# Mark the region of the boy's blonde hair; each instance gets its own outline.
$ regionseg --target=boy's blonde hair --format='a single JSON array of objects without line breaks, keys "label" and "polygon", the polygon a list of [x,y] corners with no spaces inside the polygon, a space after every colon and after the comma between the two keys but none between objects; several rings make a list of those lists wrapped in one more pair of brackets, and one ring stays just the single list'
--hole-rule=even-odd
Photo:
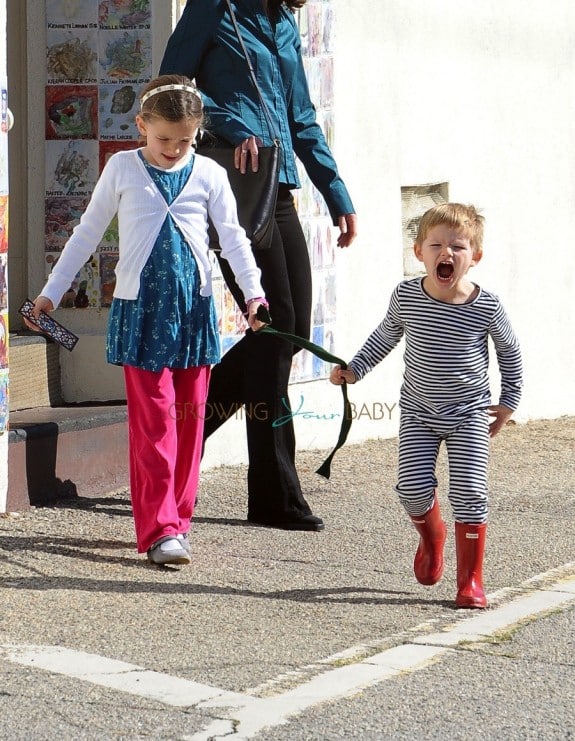
[{"label": "boy's blonde hair", "polygon": [[432,228],[439,225],[446,225],[451,228],[463,231],[469,239],[475,254],[482,254],[483,244],[484,217],[480,215],[474,206],[457,203],[445,203],[433,207],[424,213],[420,220],[415,243],[421,245]]}]

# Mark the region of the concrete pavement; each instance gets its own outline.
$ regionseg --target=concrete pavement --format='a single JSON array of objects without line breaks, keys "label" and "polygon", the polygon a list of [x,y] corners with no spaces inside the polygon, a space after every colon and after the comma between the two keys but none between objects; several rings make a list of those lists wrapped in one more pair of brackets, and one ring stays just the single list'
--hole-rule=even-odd
[{"label": "concrete pavement", "polygon": [[55,506],[0,517],[0,668],[0,739],[202,739],[227,737],[264,739],[575,738],[575,669],[573,635],[575,624],[575,418],[508,426],[492,443],[490,480],[491,512],[484,576],[492,607],[484,612],[455,611],[454,545],[450,514],[445,495],[445,459],[439,463],[440,499],[450,527],[444,579],[433,588],[416,584],[410,569],[417,536],[393,494],[396,440],[382,440],[346,447],[336,455],[330,482],[312,473],[323,459],[321,450],[299,454],[299,467],[309,502],[327,524],[323,533],[293,533],[249,526],[245,520],[245,467],[210,469],[204,473],[192,537],[193,564],[180,570],[151,568],[136,552],[127,490],[61,501]]}]

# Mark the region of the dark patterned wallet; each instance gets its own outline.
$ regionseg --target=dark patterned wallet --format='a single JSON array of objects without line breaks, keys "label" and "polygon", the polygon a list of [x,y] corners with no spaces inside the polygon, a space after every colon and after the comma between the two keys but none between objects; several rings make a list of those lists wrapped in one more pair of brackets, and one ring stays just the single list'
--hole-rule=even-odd
[{"label": "dark patterned wallet", "polygon": [[26,299],[20,308],[19,313],[36,326],[51,339],[53,340],[69,351],[73,350],[79,338],[69,330],[50,316],[47,312],[42,311],[38,319],[33,316],[34,303],[30,300]]}]

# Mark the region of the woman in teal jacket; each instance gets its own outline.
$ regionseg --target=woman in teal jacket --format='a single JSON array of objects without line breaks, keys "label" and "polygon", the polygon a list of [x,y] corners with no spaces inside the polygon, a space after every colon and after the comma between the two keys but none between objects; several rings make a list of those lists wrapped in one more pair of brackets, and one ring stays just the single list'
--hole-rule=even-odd
[{"label": "woman in teal jacket", "polygon": [[[293,10],[304,6],[306,0],[234,0],[233,5],[241,35],[251,60],[262,94],[271,114],[274,129],[271,133],[224,0],[188,0],[181,18],[169,39],[159,73],[179,73],[195,79],[203,97],[210,132],[218,139],[234,147],[239,168],[257,167],[258,145],[269,145],[275,135],[280,139],[282,150],[280,182],[271,249],[255,251],[274,327],[309,338],[312,294],[309,254],[291,191],[300,186],[295,161],[296,155],[324,199],[334,223],[340,230],[338,245],[346,248],[356,236],[356,217],[352,203],[316,117],[303,67],[300,38]],[[249,461],[248,474],[248,520],[257,524],[296,530],[323,530],[322,520],[312,514],[302,492],[295,465],[295,439],[292,421],[274,426],[274,420],[289,418],[288,384],[294,347],[269,335],[256,336],[249,330],[212,371],[205,424],[206,438],[245,403]],[[226,262],[221,260],[222,273],[240,306],[244,301]]]}]

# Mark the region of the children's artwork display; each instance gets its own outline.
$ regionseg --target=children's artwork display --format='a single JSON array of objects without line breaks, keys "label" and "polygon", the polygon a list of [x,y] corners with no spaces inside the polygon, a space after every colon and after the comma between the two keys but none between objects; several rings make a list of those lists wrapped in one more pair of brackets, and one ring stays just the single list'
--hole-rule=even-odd
[{"label": "children's artwork display", "polygon": [[[9,207],[8,184],[8,111],[7,80],[3,75],[0,79],[0,436],[8,430],[8,418],[9,408],[8,397],[9,333],[8,298],[8,277],[7,273],[8,257],[8,219]],[[0,511],[2,511],[2,502],[5,492],[5,486],[0,475]],[[2,457],[4,460],[7,441],[2,439]]]},{"label": "children's artwork display", "polygon": [[[111,153],[139,145],[135,122],[138,89],[152,78],[152,0],[46,0],[47,61],[45,107],[45,152],[46,170],[45,193],[45,267],[49,273],[86,206],[102,169]],[[114,282],[113,269],[117,260],[117,227],[111,224],[99,248],[78,274],[62,300],[61,306],[80,308],[110,306]]]},{"label": "children's artwork display", "polygon": [[[152,44],[153,10],[151,0],[46,0],[47,62],[45,131],[46,163],[45,202],[45,266],[48,274],[84,210],[99,176],[109,156],[117,151],[138,146],[138,134],[135,123],[139,89],[152,78]],[[335,283],[335,249],[337,236],[323,200],[300,166],[301,190],[296,191],[297,206],[309,249],[313,279],[313,322],[311,339],[327,348],[333,347],[336,312]],[[306,72],[319,123],[332,147],[334,132],[333,109],[333,0],[309,0],[297,14]],[[114,268],[117,261],[118,239],[117,224],[114,220],[108,228],[97,251],[80,271],[62,300],[62,307],[110,307],[114,286]],[[246,328],[245,319],[226,288],[214,257],[214,294],[224,352],[240,339]],[[327,377],[327,365],[305,351],[301,351],[295,356],[291,382]],[[182,11],[186,0],[179,0]]]},{"label": "children's artwork display", "polygon": [[[299,165],[299,174],[302,188],[296,192],[298,212],[306,238],[312,267],[313,290],[312,331],[311,340],[331,352],[335,351],[336,287],[335,255],[337,235],[323,198],[312,184],[303,167]],[[333,68],[334,64],[333,37],[333,0],[309,0],[298,13],[298,22],[302,44],[302,52],[311,98],[316,108],[317,119],[331,149],[334,143],[334,127],[333,104],[334,91]],[[294,358],[291,382],[305,381],[327,377],[329,373],[328,364],[302,349]]]}]

